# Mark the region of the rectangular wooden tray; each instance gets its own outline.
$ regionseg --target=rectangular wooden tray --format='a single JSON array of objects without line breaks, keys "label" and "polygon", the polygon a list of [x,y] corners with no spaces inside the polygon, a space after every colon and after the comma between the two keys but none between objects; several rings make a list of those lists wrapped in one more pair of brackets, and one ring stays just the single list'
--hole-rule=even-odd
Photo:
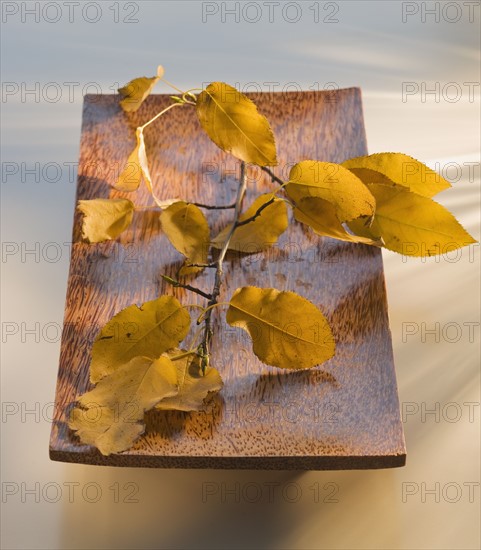
[{"label": "rectangular wooden tray", "polygon": [[[92,344],[99,328],[123,307],[172,293],[183,303],[202,303],[202,298],[164,284],[160,274],[174,275],[183,260],[160,231],[157,211],[137,212],[131,227],[118,241],[89,246],[80,240],[80,219],[76,213],[56,397],[56,412],[50,439],[50,456],[52,460],[101,465],[151,467],[285,469],[353,469],[404,466],[406,454],[396,384],[381,251],[374,247],[350,244],[316,236],[293,221],[276,246],[264,252],[246,255],[232,253],[227,257],[225,282],[220,300],[226,299],[238,286],[253,285],[295,291],[312,301],[328,316],[337,342],[337,355],[327,363],[308,371],[288,372],[262,365],[253,354],[246,334],[225,324],[224,316],[216,312],[214,326],[216,333],[211,364],[220,370],[226,385],[205,413],[149,412],[146,432],[131,450],[104,458],[96,449],[82,445],[65,424],[68,412],[77,397],[89,389],[89,360]],[[367,153],[360,89],[351,88],[336,91],[250,94],[269,121],[276,137],[280,164],[275,172],[286,179],[289,165],[307,158],[336,162]],[[146,142],[155,188],[162,199],[176,197],[209,204],[231,204],[235,196],[240,163],[219,150],[202,131],[193,108],[175,108],[146,130]],[[138,112],[126,114],[118,106],[118,96],[85,96],[78,176],[77,199],[128,197],[111,188],[135,143],[135,129],[171,102],[167,95],[150,96]],[[257,195],[275,187],[259,169],[249,168],[250,183],[244,206]],[[213,234],[226,225],[233,211],[208,212]],[[212,270],[206,270],[194,284],[209,291],[212,286]],[[143,185],[134,198],[136,204],[151,204]]]}]

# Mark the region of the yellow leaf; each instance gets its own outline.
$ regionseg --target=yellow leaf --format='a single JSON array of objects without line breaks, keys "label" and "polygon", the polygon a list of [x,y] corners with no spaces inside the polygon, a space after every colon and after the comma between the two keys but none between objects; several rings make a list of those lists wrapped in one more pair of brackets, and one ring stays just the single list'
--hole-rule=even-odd
[{"label": "yellow leaf", "polygon": [[122,365],[112,373],[101,380],[94,389],[83,395],[78,399],[79,406],[73,409],[70,415],[69,427],[76,432],[81,441],[85,444],[96,446],[104,456],[121,452],[131,447],[135,441],[145,431],[144,413],[154,407],[164,398],[169,398],[177,393],[177,369],[167,356],[154,359],[143,357],[135,357],[126,364]]},{"label": "yellow leaf", "polygon": [[188,264],[203,264],[207,262],[209,249],[210,233],[208,223],[204,215],[198,207],[180,200],[171,205],[161,214],[160,219],[162,228],[172,245],[182,254],[186,257],[185,265],[179,270],[179,275],[187,275],[196,273],[202,270],[202,268],[190,266]]},{"label": "yellow leaf", "polygon": [[280,291],[271,288],[263,289],[251,286],[237,289],[231,298],[226,318],[229,325],[240,327],[249,333],[253,341],[253,351],[260,360],[267,364],[282,368],[295,369],[310,368],[327,360],[333,356],[335,351],[335,343],[327,320],[318,308],[306,299],[293,292]]},{"label": "yellow leaf", "polygon": [[159,79],[163,77],[164,71],[160,64],[157,71],[157,76],[153,77],[142,77],[136,78],[127,83],[124,87],[117,89],[122,98],[120,104],[124,111],[129,112],[133,112],[137,110],[148,96]]},{"label": "yellow leaf", "polygon": [[347,242],[368,244],[373,245],[381,245],[381,241],[359,236],[353,235],[347,232],[337,217],[334,205],[323,199],[316,197],[305,197],[299,201],[294,209],[294,215],[296,220],[309,226],[318,234],[322,236],[326,236]]},{"label": "yellow leaf", "polygon": [[333,163],[306,160],[297,164],[290,170],[289,182],[286,186],[286,192],[293,201],[297,202],[306,197],[317,197],[328,201],[334,205],[336,209],[337,217],[343,222],[365,216],[369,217],[373,215],[375,208],[375,199],[361,180],[348,170],[340,165]]},{"label": "yellow leaf", "polygon": [[136,136],[137,144],[135,148],[129,156],[126,164],[117,181],[115,188],[121,191],[128,192],[134,191],[139,187],[143,176],[150,192],[153,193],[152,188],[152,183],[147,160],[143,131],[141,127],[136,129]]},{"label": "yellow leaf", "polygon": [[[177,375],[178,393],[174,396],[165,398],[156,405],[157,409],[164,410],[197,411],[203,411],[204,401],[209,394],[218,392],[223,386],[223,382],[218,371],[212,367],[206,367],[205,371],[205,375],[202,374],[199,363],[200,359],[196,354],[192,354],[173,361],[177,369]],[[171,350],[166,354],[170,357],[184,353],[186,350]]]},{"label": "yellow leaf", "polygon": [[119,190],[125,192],[131,192],[137,190],[143,178],[149,191],[157,205],[163,210],[180,199],[175,198],[162,200],[157,197],[153,189],[153,185],[148,163],[144,137],[142,127],[136,128],[136,136],[137,144],[135,148],[129,156],[127,162],[118,179],[114,187]]},{"label": "yellow leaf", "polygon": [[347,168],[360,178],[366,184],[374,183],[383,184],[398,184],[426,197],[431,197],[444,190],[451,187],[451,184],[440,175],[419,161],[407,155],[399,153],[377,153],[367,156],[363,156],[347,160],[341,165]]},{"label": "yellow leaf", "polygon": [[[143,133],[141,128],[137,128],[136,133],[137,144],[135,148],[129,156],[127,162],[114,187],[121,191],[128,192],[135,191],[139,186],[142,180],[143,172],[140,162],[139,156],[139,152],[141,145],[144,149],[144,160],[146,160],[144,140],[143,139]],[[149,187],[150,180],[150,175],[148,169],[148,165],[146,165],[146,172],[145,179],[149,181],[147,184]]]},{"label": "yellow leaf", "polygon": [[114,316],[99,332],[93,345],[90,369],[90,379],[94,383],[137,356],[156,358],[169,349],[174,347],[185,338],[189,330],[191,318],[187,310],[183,308],[176,298],[172,296],[162,296],[154,300],[146,302],[139,307],[134,304],[124,309]]},{"label": "yellow leaf", "polygon": [[465,230],[450,212],[430,198],[411,192],[400,186],[390,186],[383,184],[369,184],[369,188],[376,198],[377,208],[371,227],[367,228],[357,221],[349,224],[354,232],[366,235],[381,237],[387,249],[409,256],[430,256],[445,253],[476,242]]},{"label": "yellow leaf", "polygon": [[92,243],[102,242],[108,240],[116,239],[130,224],[132,220],[135,208],[133,203],[126,199],[95,199],[91,200],[79,200],[77,207],[79,211],[83,214],[82,231],[82,237]]},{"label": "yellow leaf", "polygon": [[230,153],[238,159],[261,166],[273,166],[277,164],[275,140],[267,119],[257,111],[256,105],[244,95],[229,85],[221,82],[213,82],[197,97],[197,115],[203,128],[214,143],[223,150]]},{"label": "yellow leaf", "polygon": [[[246,253],[253,252],[257,252],[262,249],[273,245],[288,226],[287,207],[285,202],[275,197],[270,192],[257,197],[253,203],[239,218],[239,222],[244,221],[254,216],[261,207],[273,199],[273,202],[264,208],[256,218],[252,221],[236,228],[231,238],[228,249]],[[212,246],[221,249],[231,229],[232,223],[217,235],[212,242]]]}]

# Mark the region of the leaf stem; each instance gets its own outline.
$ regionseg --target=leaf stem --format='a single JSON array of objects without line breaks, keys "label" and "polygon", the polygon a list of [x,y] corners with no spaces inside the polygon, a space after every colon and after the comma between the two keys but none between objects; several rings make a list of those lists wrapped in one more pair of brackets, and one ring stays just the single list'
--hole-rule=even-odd
[{"label": "leaf stem", "polygon": [[197,320],[198,325],[202,323],[204,317],[207,313],[207,312],[216,307],[227,305],[229,305],[229,302],[217,302],[214,304],[210,305],[205,308],[202,308],[203,310],[200,314]]},{"label": "leaf stem", "polygon": [[170,357],[170,358],[171,361],[175,361],[183,358],[190,355],[196,354],[196,351],[188,351],[172,357]]},{"label": "leaf stem", "polygon": [[174,85],[168,81],[163,77],[160,80],[170,87],[177,91],[178,92],[182,94],[186,93],[185,92]]},{"label": "leaf stem", "polygon": [[175,102],[177,103],[173,103],[164,109],[156,115],[151,119],[141,126],[139,127],[143,132],[143,129],[152,123],[161,116],[174,107],[184,105],[183,103],[179,103]]}]

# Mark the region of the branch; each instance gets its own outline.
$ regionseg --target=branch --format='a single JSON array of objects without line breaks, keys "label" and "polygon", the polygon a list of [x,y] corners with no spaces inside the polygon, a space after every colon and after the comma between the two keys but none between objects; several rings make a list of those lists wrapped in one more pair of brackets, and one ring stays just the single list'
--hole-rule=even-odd
[{"label": "branch", "polygon": [[245,162],[242,162],[240,180],[235,203],[234,221],[215,263],[216,267],[214,285],[204,319],[204,329],[202,341],[198,349],[202,358],[201,363],[203,373],[209,361],[210,345],[212,339],[211,318],[214,307],[217,303],[221,288],[223,269],[223,262],[228,249],[231,238],[237,226],[239,216],[240,216],[242,200],[246,190],[247,183]]},{"label": "branch", "polygon": [[255,213],[250,217],[244,220],[235,222],[235,226],[234,229],[252,222],[259,216],[264,209],[271,205],[275,200],[275,199],[274,195],[271,199],[259,207]]},{"label": "branch", "polygon": [[261,170],[268,174],[273,182],[277,182],[279,185],[284,186],[285,184],[285,182],[283,181],[278,177],[267,167],[261,167]]},{"label": "branch", "polygon": [[182,283],[172,278],[165,275],[161,275],[162,278],[173,286],[176,287],[180,287],[193,292],[209,300],[211,300],[213,295],[206,293],[200,289],[191,285]]},{"label": "branch", "polygon": [[234,203],[230,205],[221,206],[213,205],[208,205],[195,202],[191,202],[190,204],[192,204],[200,208],[211,210],[230,209],[235,208],[236,204]]}]

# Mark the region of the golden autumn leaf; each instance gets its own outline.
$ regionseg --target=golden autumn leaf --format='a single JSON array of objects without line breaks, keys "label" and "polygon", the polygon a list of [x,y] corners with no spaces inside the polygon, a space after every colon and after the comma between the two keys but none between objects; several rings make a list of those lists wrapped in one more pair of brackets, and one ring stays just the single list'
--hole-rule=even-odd
[{"label": "golden autumn leaf", "polygon": [[[156,405],[156,409],[164,410],[197,411],[203,410],[205,400],[210,393],[215,393],[221,390],[223,386],[223,382],[219,373],[215,368],[208,366],[205,370],[205,374],[203,375],[199,363],[200,359],[198,355],[192,354],[172,361],[177,370],[177,377],[178,393],[170,397],[165,398]],[[185,353],[185,350],[171,350],[165,354],[169,357],[173,357]]]},{"label": "golden autumn leaf", "polygon": [[153,408],[164,398],[169,398],[178,392],[176,368],[167,356],[156,359],[145,357],[134,357],[127,363],[120,366],[110,374],[100,380],[94,389],[82,395],[78,400],[78,405],[70,414],[69,427],[74,430],[83,443],[96,446],[104,456],[121,452],[131,447],[135,441],[145,431],[144,416],[145,412]]},{"label": "golden autumn leaf", "polygon": [[251,100],[231,86],[221,82],[212,83],[198,96],[196,106],[198,118],[203,128],[213,142],[224,151],[228,152],[240,160],[260,166],[273,166],[277,164],[275,139],[267,119],[259,113],[256,106]]},{"label": "golden autumn leaf", "polygon": [[[135,191],[139,187],[143,177],[145,178],[147,186],[151,189],[151,181],[145,151],[145,147],[142,128],[137,128],[136,133],[136,137],[137,143],[135,148],[129,156],[127,162],[114,187],[120,191],[129,192]],[[142,167],[139,155],[141,147],[143,150],[143,154],[144,166]]]},{"label": "golden autumn leaf", "polygon": [[[288,224],[287,207],[284,201],[275,197],[270,192],[257,197],[250,207],[240,216],[238,221],[241,222],[253,217],[262,206],[272,200],[274,201],[264,208],[254,220],[246,224],[236,228],[230,240],[228,249],[246,253],[253,252],[257,252],[262,249],[273,245],[279,237],[287,228]],[[212,246],[221,249],[232,228],[232,223],[219,233],[212,241]]]},{"label": "golden autumn leaf", "polygon": [[316,197],[326,200],[335,206],[338,219],[343,222],[363,217],[371,217],[375,209],[375,199],[361,180],[350,171],[342,166],[334,163],[307,160],[299,163],[292,167],[289,177],[289,182],[285,188],[288,195],[293,201],[297,202],[306,197]]},{"label": "golden autumn leaf", "polygon": [[294,216],[296,220],[309,226],[318,234],[322,236],[326,236],[347,242],[368,244],[373,245],[381,245],[381,241],[348,233],[337,217],[335,208],[333,204],[323,199],[316,197],[305,197],[296,203],[294,210]]},{"label": "golden autumn leaf", "polygon": [[135,357],[142,356],[153,358],[158,357],[167,350],[176,346],[185,338],[189,330],[191,318],[187,310],[172,296],[162,296],[154,300],[143,303],[140,307],[134,304],[120,311],[100,330],[93,345],[90,369],[90,380],[95,383]]},{"label": "golden autumn leaf", "polygon": [[381,184],[398,184],[426,197],[432,197],[441,191],[450,188],[451,184],[439,174],[414,158],[401,153],[377,153],[372,155],[357,157],[346,161],[341,165],[350,170],[366,184],[376,183]]},{"label": "golden autumn leaf", "polygon": [[368,184],[369,188],[376,198],[377,208],[372,224],[369,228],[359,221],[350,222],[349,227],[356,233],[366,236],[381,237],[387,249],[406,255],[422,257],[436,255],[451,251],[476,242],[466,231],[450,212],[442,206],[431,199],[410,191],[400,186],[390,186],[383,184]]},{"label": "golden autumn leaf", "polygon": [[162,213],[160,217],[162,228],[172,245],[182,254],[186,257],[185,265],[179,270],[179,275],[184,275],[195,274],[203,269],[199,267],[189,266],[189,264],[205,264],[208,258],[210,235],[210,231],[207,220],[202,212],[197,206],[182,201],[178,201],[169,206]]},{"label": "golden autumn leaf", "polygon": [[127,83],[124,87],[117,89],[122,98],[120,104],[123,110],[127,112],[133,112],[137,110],[148,96],[159,79],[163,77],[164,71],[163,67],[159,65],[157,71],[157,75],[154,77],[142,77],[136,78]]},{"label": "golden autumn leaf", "polygon": [[335,352],[335,344],[329,324],[320,310],[309,301],[293,292],[281,291],[271,288],[264,289],[248,286],[236,290],[230,300],[226,320],[232,326],[240,327],[249,333],[253,341],[253,350],[257,357],[266,364],[289,369],[301,369],[313,367],[331,358]]},{"label": "golden autumn leaf", "polygon": [[91,243],[96,243],[105,241],[115,239],[131,224],[135,207],[131,201],[126,199],[94,199],[90,200],[78,200],[77,209],[83,214],[82,229],[82,238]]},{"label": "golden autumn leaf", "polygon": [[119,190],[125,192],[131,192],[137,190],[140,185],[143,178],[150,193],[156,204],[163,210],[180,199],[175,198],[162,200],[158,198],[155,194],[149,168],[142,126],[136,129],[136,137],[137,143],[135,149],[131,152],[125,165],[114,187]]}]

